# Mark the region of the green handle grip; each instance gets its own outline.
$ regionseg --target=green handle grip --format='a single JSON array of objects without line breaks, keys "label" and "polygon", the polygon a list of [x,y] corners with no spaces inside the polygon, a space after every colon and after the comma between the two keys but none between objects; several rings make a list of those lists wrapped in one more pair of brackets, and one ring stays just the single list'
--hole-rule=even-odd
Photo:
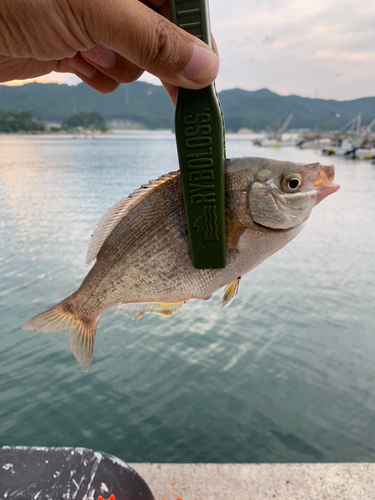
[{"label": "green handle grip", "polygon": [[[175,129],[185,210],[193,265],[199,269],[226,267],[227,253],[225,234],[225,196],[224,165],[225,159],[224,122],[221,108],[214,84],[203,89],[193,90],[179,88],[175,118]],[[175,24],[201,39],[211,47],[211,35],[207,0],[170,0],[171,19]]]}]

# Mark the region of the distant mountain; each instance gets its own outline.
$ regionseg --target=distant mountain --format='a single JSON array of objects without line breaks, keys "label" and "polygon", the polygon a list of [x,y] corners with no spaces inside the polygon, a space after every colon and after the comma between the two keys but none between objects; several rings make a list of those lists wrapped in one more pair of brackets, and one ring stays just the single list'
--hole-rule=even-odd
[{"label": "distant mountain", "polygon": [[341,101],[305,98],[296,95],[282,96],[265,89],[251,92],[240,89],[224,90],[219,94],[225,118],[226,128],[235,131],[243,127],[251,128],[255,130],[262,130],[282,123],[291,111],[295,113],[289,128],[309,128],[313,130],[337,130],[354,117],[360,112],[362,113],[362,124],[369,124],[375,116],[375,97],[364,98],[350,101]]},{"label": "distant mountain", "polygon": [[45,122],[61,122],[73,115],[83,112],[89,113],[95,111],[102,113],[108,119],[120,118],[152,129],[163,129],[172,128],[173,124],[174,107],[169,97],[163,87],[140,82],[136,82],[128,85],[121,85],[115,92],[103,95],[82,83],[75,86],[52,84],[44,84],[32,83],[21,86],[0,86],[0,109],[18,111],[27,110],[32,112],[34,119]]},{"label": "distant mountain", "polygon": [[[151,129],[164,129],[173,128],[174,116],[174,109],[169,97],[163,87],[140,82],[136,82],[120,86],[114,93],[103,95],[82,83],[76,86],[33,83],[17,87],[0,86],[0,109],[15,111],[31,111],[35,120],[46,122],[62,122],[76,113],[98,111],[108,119],[119,119]],[[338,129],[355,116],[358,112],[362,112],[362,124],[368,124],[375,116],[375,96],[349,101],[341,101],[305,98],[296,95],[282,96],[265,89],[251,92],[239,89],[221,91],[219,95],[221,101],[227,130],[236,131],[242,128],[248,128],[258,131],[281,124],[292,110],[295,113],[290,128],[309,128],[313,130],[327,130]]]}]

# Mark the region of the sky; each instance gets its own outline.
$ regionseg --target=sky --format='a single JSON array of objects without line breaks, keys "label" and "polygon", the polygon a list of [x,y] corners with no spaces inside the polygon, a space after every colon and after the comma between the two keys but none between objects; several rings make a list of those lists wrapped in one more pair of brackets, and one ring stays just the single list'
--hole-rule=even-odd
[{"label": "sky", "polygon": [[[305,97],[342,100],[348,100],[375,95],[375,4],[372,0],[210,0],[211,21],[212,29],[219,48],[221,64],[216,84],[219,91],[232,88],[241,88],[248,90],[267,88],[281,95],[297,94]],[[73,75],[52,74],[35,80],[44,82],[51,81],[73,84],[79,83],[79,79]],[[140,80],[158,84],[158,79],[145,73]]]}]

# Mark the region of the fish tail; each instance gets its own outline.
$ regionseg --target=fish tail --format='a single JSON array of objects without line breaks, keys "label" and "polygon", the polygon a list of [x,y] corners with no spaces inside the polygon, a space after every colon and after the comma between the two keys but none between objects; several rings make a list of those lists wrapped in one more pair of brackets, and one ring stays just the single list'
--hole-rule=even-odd
[{"label": "fish tail", "polygon": [[50,309],[34,317],[25,323],[22,328],[24,330],[32,330],[43,333],[54,333],[65,329],[69,329],[69,333],[70,347],[82,370],[87,373],[91,362],[94,344],[95,334],[99,317],[92,318],[80,316],[76,314],[68,296],[68,298],[59,303]]}]

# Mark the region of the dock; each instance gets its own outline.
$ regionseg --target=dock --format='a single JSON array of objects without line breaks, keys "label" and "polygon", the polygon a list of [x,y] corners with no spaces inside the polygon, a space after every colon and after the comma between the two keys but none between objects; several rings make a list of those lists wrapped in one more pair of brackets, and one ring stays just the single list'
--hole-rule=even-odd
[{"label": "dock", "polygon": [[371,463],[289,464],[164,464],[132,463],[128,464],[137,471],[148,484],[156,500],[273,500],[370,500],[375,498],[375,464]]}]

